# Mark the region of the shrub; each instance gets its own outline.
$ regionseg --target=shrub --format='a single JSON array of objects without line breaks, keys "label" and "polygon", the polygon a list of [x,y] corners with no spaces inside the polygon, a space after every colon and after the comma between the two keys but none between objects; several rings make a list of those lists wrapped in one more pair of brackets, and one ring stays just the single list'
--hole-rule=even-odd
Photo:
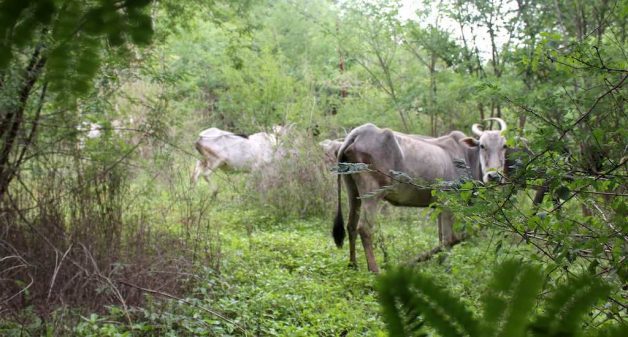
[{"label": "shrub", "polygon": [[[31,162],[30,171],[19,178],[20,185],[14,184],[1,204],[0,233],[0,313],[21,317],[13,321],[29,324],[38,321],[54,320],[53,312],[68,307],[86,311],[103,313],[107,305],[118,304],[128,319],[131,307],[142,305],[145,299],[145,288],[176,295],[186,293],[190,284],[189,280],[200,265],[217,266],[220,258],[218,237],[207,214],[210,204],[208,195],[195,193],[184,187],[188,180],[187,171],[169,161],[167,167],[146,165],[143,175],[130,179],[128,167],[142,164],[129,160],[134,149],[106,139],[97,139],[93,145],[97,150],[69,149],[62,144],[56,144],[52,155],[41,156]],[[156,179],[162,174],[169,179]],[[177,228],[165,226],[166,221]],[[68,151],[73,155],[59,155]]]},{"label": "shrub", "polygon": [[248,183],[250,190],[248,199],[255,204],[266,209],[275,215],[280,217],[291,216],[305,217],[310,216],[318,216],[328,213],[335,203],[336,190],[335,186],[336,176],[330,173],[324,162],[324,156],[322,151],[315,139],[297,130],[292,130],[290,134],[281,139],[279,146],[286,153],[262,169],[252,174]]}]

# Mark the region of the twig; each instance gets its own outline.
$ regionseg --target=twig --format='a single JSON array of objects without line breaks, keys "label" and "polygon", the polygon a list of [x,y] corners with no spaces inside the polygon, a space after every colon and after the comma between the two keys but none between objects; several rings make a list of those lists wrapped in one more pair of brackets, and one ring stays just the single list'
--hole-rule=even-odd
[{"label": "twig", "polygon": [[409,263],[412,265],[428,261],[435,255],[439,253],[445,249],[449,249],[458,244],[464,241],[470,237],[465,233],[463,233],[458,236],[448,245],[440,244],[430,250],[419,255],[413,260]]},{"label": "twig", "polygon": [[234,321],[225,316],[217,311],[206,307],[195,304],[187,300],[173,295],[165,292],[160,291],[139,286],[126,281],[120,280],[115,280],[115,281],[128,286],[145,292],[154,294],[179,301],[186,304],[200,309],[229,323],[233,325],[245,334],[245,336],[249,336],[248,331],[243,327]]},{"label": "twig", "polygon": [[102,274],[99,269],[97,263],[95,259],[91,253],[84,244],[80,243],[79,244],[83,249],[86,255],[91,261],[95,271],[92,274],[104,280],[111,288],[115,295],[121,303],[123,307],[124,313],[129,325],[133,325],[128,309],[128,307],[124,298],[118,288],[115,286],[110,278],[103,275]]},{"label": "twig", "polygon": [[628,242],[628,235],[623,234],[610,222],[605,214],[601,208],[594,202],[592,202],[592,203],[594,207],[600,214],[603,219],[605,224],[617,235],[622,238],[625,242]]},{"label": "twig", "polygon": [[[74,244],[70,244],[68,248],[64,254],[63,255],[60,261],[56,262],[53,274],[49,288],[47,299],[48,300],[50,299],[56,278],[63,262],[63,261],[66,257],[72,248]],[[59,255],[57,251],[56,250],[55,253],[55,257],[57,260]]]}]

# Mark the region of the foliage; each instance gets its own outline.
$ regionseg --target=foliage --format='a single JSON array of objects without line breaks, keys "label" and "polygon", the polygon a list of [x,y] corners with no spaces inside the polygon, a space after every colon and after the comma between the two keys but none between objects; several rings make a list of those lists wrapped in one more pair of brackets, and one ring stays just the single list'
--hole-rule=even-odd
[{"label": "foliage", "polygon": [[384,317],[390,334],[394,336],[426,336],[424,326],[430,326],[441,336],[621,336],[628,332],[628,326],[624,323],[599,327],[583,319],[585,315],[593,310],[596,303],[608,296],[610,287],[594,276],[585,273],[571,277],[564,283],[558,283],[552,293],[541,303],[542,313],[532,318],[540,291],[544,282],[544,278],[540,268],[526,264],[516,260],[507,260],[496,267],[492,281],[487,286],[487,290],[482,298],[483,314],[481,318],[474,316],[472,311],[467,308],[456,295],[437,283],[433,277],[407,268],[398,268],[389,271],[379,279],[378,289]]},{"label": "foliage", "polygon": [[252,174],[248,181],[249,190],[247,194],[247,200],[253,205],[266,209],[269,215],[281,218],[286,217],[314,217],[324,213],[333,207],[335,200],[334,186],[335,180],[324,163],[321,147],[314,143],[312,137],[297,130],[291,130],[288,134],[280,139],[276,151],[282,152],[279,157],[267,166]]},{"label": "foliage", "polygon": [[[493,115],[508,121],[508,146],[529,149],[514,156],[515,171],[501,187],[467,182],[436,194],[440,206],[454,210],[459,228],[477,238],[441,255],[424,267],[449,286],[475,318],[481,308],[479,287],[496,260],[514,256],[543,265],[547,284],[558,284],[586,270],[603,278],[611,288],[605,303],[597,308],[595,320],[626,320],[626,186],[625,49],[627,4],[625,0],[568,1],[562,0],[329,1],[325,0],[154,1],[140,0],[26,1],[0,0],[0,293],[0,316],[10,333],[108,335],[238,335],[242,331],[198,308],[217,307],[252,334],[300,335],[364,335],[385,334],[375,308],[371,277],[359,272],[347,271],[338,252],[330,251],[327,220],[334,181],[317,160],[321,138],[341,138],[353,127],[368,122],[400,131],[437,136],[455,128],[468,133],[470,125]],[[190,188],[188,176],[196,156],[192,144],[201,130],[212,126],[248,134],[288,121],[296,124],[295,151],[274,172],[219,176],[217,197],[204,187]],[[436,243],[434,228],[423,223],[428,209],[419,220],[409,210],[401,221],[393,210],[379,220],[374,242],[386,268],[411,260],[412,256]],[[136,288],[115,283],[128,277],[144,288],[161,286],[190,303],[155,300]],[[89,138],[84,122],[101,125],[101,138]],[[535,190],[544,190],[547,196],[539,205],[532,202]],[[489,293],[499,305],[515,298]],[[417,8],[416,14],[404,11],[409,2]],[[106,311],[102,305],[119,303]]]}]

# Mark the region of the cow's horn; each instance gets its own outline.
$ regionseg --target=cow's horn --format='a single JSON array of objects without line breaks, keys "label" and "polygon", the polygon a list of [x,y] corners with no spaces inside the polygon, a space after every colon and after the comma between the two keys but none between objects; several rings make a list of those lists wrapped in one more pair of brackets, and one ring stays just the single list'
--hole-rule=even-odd
[{"label": "cow's horn", "polygon": [[476,136],[480,137],[483,133],[483,132],[480,127],[480,124],[476,124],[478,123],[472,125],[472,131]]},{"label": "cow's horn", "polygon": [[487,118],[487,120],[493,120],[497,121],[500,125],[500,129],[501,133],[503,133],[507,130],[507,126],[505,121],[500,118],[494,117],[490,117],[492,118]]}]

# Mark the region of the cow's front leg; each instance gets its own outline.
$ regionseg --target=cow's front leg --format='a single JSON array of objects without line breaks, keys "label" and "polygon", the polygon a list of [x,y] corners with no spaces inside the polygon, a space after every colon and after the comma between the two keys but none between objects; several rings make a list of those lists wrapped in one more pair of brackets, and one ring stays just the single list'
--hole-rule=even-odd
[{"label": "cow's front leg", "polygon": [[192,177],[192,185],[194,186],[197,184],[199,176],[202,174],[204,165],[203,164],[202,160],[197,160],[194,171]]},{"label": "cow's front leg", "polygon": [[358,231],[360,235],[367,261],[368,270],[375,273],[379,273],[379,268],[376,261],[373,248],[372,235],[376,218],[377,206],[377,200],[373,199],[367,199],[362,210],[362,215],[358,225]]},{"label": "cow's front leg", "polygon": [[450,210],[443,209],[438,217],[438,226],[439,240],[440,244],[446,247],[451,247],[456,239],[455,234],[453,228],[454,219],[453,214]]},{"label": "cow's front leg", "polygon": [[217,159],[211,158],[203,158],[205,159],[198,160],[195,167],[193,176],[192,181],[193,185],[197,184],[199,176],[202,176],[205,181],[209,184],[209,177],[213,172],[217,168],[221,165],[223,161]]}]

